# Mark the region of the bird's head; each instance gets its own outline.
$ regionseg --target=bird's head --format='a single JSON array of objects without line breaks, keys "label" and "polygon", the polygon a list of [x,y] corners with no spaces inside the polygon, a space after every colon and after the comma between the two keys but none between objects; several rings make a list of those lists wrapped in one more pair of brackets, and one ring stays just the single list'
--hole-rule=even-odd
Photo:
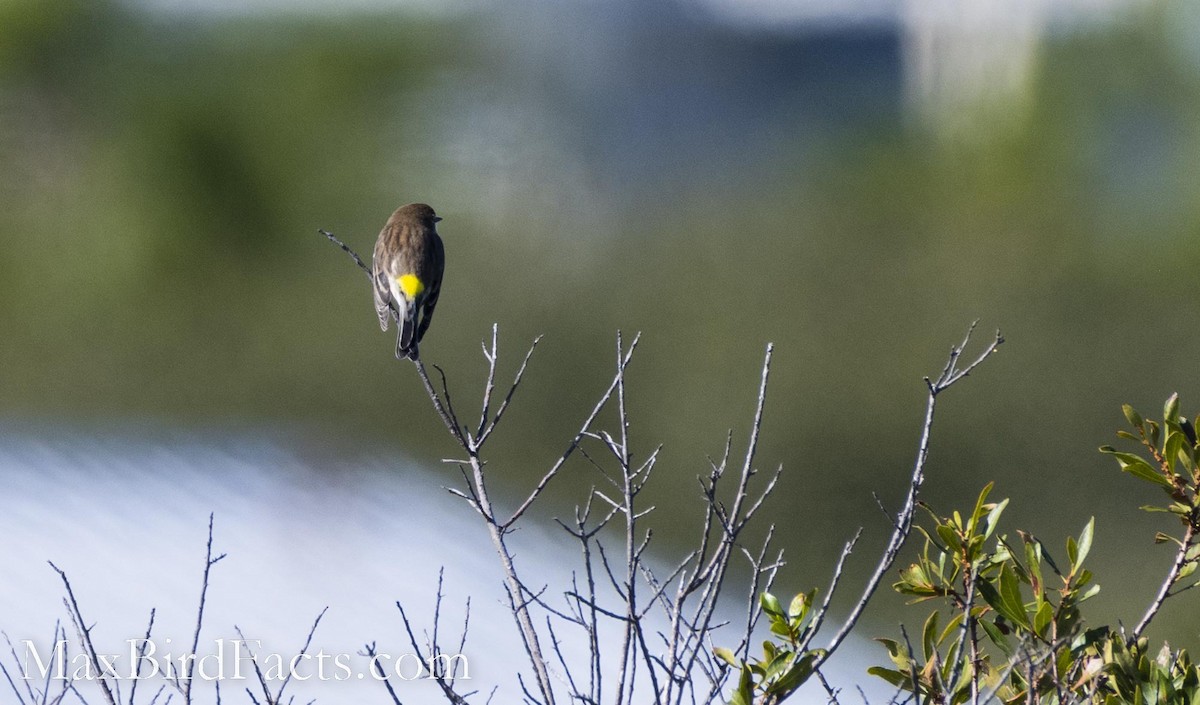
[{"label": "bird's head", "polygon": [[435,212],[431,206],[423,203],[413,203],[401,207],[394,213],[393,218],[419,222],[431,227],[436,223],[442,220]]}]

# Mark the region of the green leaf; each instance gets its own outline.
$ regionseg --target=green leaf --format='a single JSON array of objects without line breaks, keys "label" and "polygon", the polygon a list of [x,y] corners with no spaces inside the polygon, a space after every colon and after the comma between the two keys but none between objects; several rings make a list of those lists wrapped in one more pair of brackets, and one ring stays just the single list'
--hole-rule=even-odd
[{"label": "green leaf", "polygon": [[1077,557],[1071,559],[1072,567],[1072,572],[1081,565],[1090,551],[1094,533],[1094,515],[1085,526],[1078,540],[1078,553]]},{"label": "green leaf", "polygon": [[813,672],[812,664],[817,656],[816,652],[810,652],[794,663],[789,670],[771,685],[766,691],[769,695],[778,696],[782,700],[808,680]]},{"label": "green leaf", "polygon": [[893,686],[900,688],[907,686],[911,688],[912,682],[911,678],[898,671],[877,666],[867,668],[868,674],[876,676],[883,679]]},{"label": "green leaf", "polygon": [[1046,637],[1047,629],[1053,620],[1053,609],[1048,601],[1042,601],[1035,615],[1033,625],[1035,633],[1039,636],[1044,638]]},{"label": "green leaf", "polygon": [[986,500],[994,486],[994,481],[985,485],[977,499],[976,504],[969,520],[966,534],[973,534],[977,527],[980,519],[982,518]]},{"label": "green leaf", "polygon": [[1023,538],[1031,585],[1033,592],[1034,599],[1040,604],[1043,598],[1042,590],[1043,588],[1043,583],[1040,564],[1041,560],[1040,544],[1030,536],[1024,534]]},{"label": "green leaf", "polygon": [[957,629],[961,624],[964,618],[964,612],[957,612],[954,616],[943,629],[941,634],[938,638],[938,643],[939,645],[945,642],[948,636],[956,632]]},{"label": "green leaf", "polygon": [[760,603],[764,612],[771,616],[785,616],[781,605],[779,601],[775,596],[768,592],[763,592],[760,599]]},{"label": "green leaf", "polygon": [[1144,421],[1140,414],[1129,404],[1123,404],[1122,410],[1126,418],[1131,425],[1137,428],[1142,428]]},{"label": "green leaf", "polygon": [[986,521],[986,528],[984,534],[985,539],[990,537],[998,525],[999,518],[1010,501],[1005,499],[993,507],[988,513]]},{"label": "green leaf", "polygon": [[1020,592],[1018,579],[1011,566],[1005,564],[997,581],[998,585],[994,585],[988,581],[979,582],[980,591],[985,600],[1000,614],[1010,621],[1029,630],[1031,626]]},{"label": "green leaf", "polygon": [[1184,448],[1187,444],[1187,439],[1181,431],[1172,428],[1168,432],[1167,441],[1164,449],[1163,456],[1169,467],[1174,469]]},{"label": "green leaf", "polygon": [[808,594],[802,593],[798,593],[792,600],[788,609],[788,616],[794,619],[802,619],[806,616],[810,602]]},{"label": "green leaf", "polygon": [[1154,537],[1154,543],[1159,544],[1169,542],[1173,542],[1177,544],[1181,543],[1178,539],[1161,531],[1157,531]]},{"label": "green leaf", "polygon": [[933,655],[936,651],[937,632],[939,613],[935,609],[927,619],[922,630],[922,641],[924,658],[927,662],[933,660]]},{"label": "green leaf", "polygon": [[1179,417],[1179,397],[1178,393],[1173,393],[1167,400],[1164,405],[1163,418],[1165,423],[1178,423]]},{"label": "green leaf", "polygon": [[771,662],[766,664],[763,670],[761,682],[766,683],[773,681],[786,672],[794,658],[794,653],[790,651],[784,650],[777,655]]},{"label": "green leaf", "polygon": [[885,646],[889,653],[889,657],[895,665],[902,669],[906,669],[911,667],[911,659],[906,646],[895,640],[884,638],[877,638],[876,640]]},{"label": "green leaf", "polygon": [[982,580],[976,585],[979,592],[986,603],[1000,615],[1006,615],[1007,610],[999,591],[990,580]]},{"label": "green leaf", "polygon": [[1012,654],[1012,647],[1009,645],[1008,640],[1005,636],[995,624],[988,620],[980,620],[978,623],[984,630],[991,641],[1007,654]]},{"label": "green leaf", "polygon": [[1003,600],[1014,617],[1014,621],[1028,628],[1030,625],[1020,591],[1019,583],[1016,573],[1007,565],[1002,568],[1000,579],[1000,589]]},{"label": "green leaf", "polygon": [[714,655],[732,667],[737,668],[741,665],[732,650],[724,647],[715,647],[713,650]]},{"label": "green leaf", "polygon": [[731,698],[728,705],[753,705],[753,680],[752,673],[749,667],[743,666],[738,685]]},{"label": "green leaf", "polygon": [[1166,511],[1177,514],[1182,517],[1188,517],[1192,511],[1191,507],[1186,504],[1179,502],[1175,502],[1168,507]]},{"label": "green leaf", "polygon": [[948,548],[954,552],[958,552],[962,547],[961,541],[955,528],[947,524],[938,524],[935,528],[937,535]]},{"label": "green leaf", "polygon": [[1102,446],[1099,451],[1114,456],[1120,465],[1122,470],[1142,479],[1171,489],[1173,484],[1156,469],[1152,467],[1142,458],[1135,454],[1117,451],[1110,446]]},{"label": "green leaf", "polygon": [[900,582],[896,583],[895,587],[900,593],[911,594],[925,597],[936,596],[940,594],[933,586],[925,570],[919,564],[912,564],[900,572]]}]

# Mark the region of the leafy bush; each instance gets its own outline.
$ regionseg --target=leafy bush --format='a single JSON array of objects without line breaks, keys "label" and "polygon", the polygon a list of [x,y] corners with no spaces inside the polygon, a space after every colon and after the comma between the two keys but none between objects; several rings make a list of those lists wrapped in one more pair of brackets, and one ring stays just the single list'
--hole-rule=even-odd
[{"label": "leafy bush", "polygon": [[[915,642],[903,627],[900,639],[882,638],[892,664],[868,669],[920,703],[978,703],[998,699],[1006,703],[1200,704],[1200,670],[1185,650],[1173,651],[1166,643],[1155,653],[1143,633],[1166,600],[1200,584],[1191,577],[1200,563],[1200,449],[1194,423],[1180,415],[1177,394],[1165,401],[1162,422],[1145,419],[1128,404],[1122,408],[1133,431],[1118,431],[1118,436],[1139,446],[1128,452],[1105,446],[1099,450],[1116,458],[1121,470],[1163,490],[1165,502],[1141,509],[1176,515],[1179,535],[1157,532],[1155,542],[1176,544],[1176,555],[1153,601],[1130,632],[1107,625],[1089,626],[1081,606],[1101,589],[1084,563],[1093,544],[1094,517],[1076,537],[1068,537],[1058,560],[1039,538],[1017,529],[1014,536],[1000,531],[1000,520],[1009,501],[989,502],[993,484],[984,487],[970,512],[942,516],[922,504],[929,518],[926,526],[917,526],[925,542],[915,562],[902,569],[893,588],[916,603],[935,603]],[[760,603],[776,640],[765,643],[763,659],[744,662],[726,658],[744,674],[730,703],[779,703],[813,673],[812,664],[822,653],[797,649],[814,593],[797,595],[785,612],[777,598],[765,592]],[[838,692],[826,684],[833,699]]]}]

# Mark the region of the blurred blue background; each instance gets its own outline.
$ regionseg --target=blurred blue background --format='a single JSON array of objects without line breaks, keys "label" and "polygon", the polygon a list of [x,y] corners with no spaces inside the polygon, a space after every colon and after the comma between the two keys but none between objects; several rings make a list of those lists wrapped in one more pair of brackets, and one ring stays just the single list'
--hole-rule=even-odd
[{"label": "blurred blue background", "polygon": [[[988,480],[1014,502],[1007,518],[1057,548],[1096,514],[1097,619],[1136,621],[1170,560],[1152,532],[1173,526],[1135,508],[1158,499],[1095,451],[1122,425],[1121,402],[1153,413],[1173,390],[1195,414],[1200,317],[1195,291],[1200,225],[1200,5],[1170,1],[802,2],[724,0],[308,3],[157,0],[10,0],[0,6],[0,426],[9,445],[111,437],[170,445],[173,432],[200,435],[220,449],[232,439],[265,434],[333,479],[348,461],[387,467],[397,483],[450,484],[438,461],[453,450],[411,370],[392,359],[393,337],[378,332],[365,279],[315,231],[326,227],[366,255],[389,212],[407,201],[429,201],[444,218],[447,276],[423,357],[446,368],[460,405],[476,399],[485,366],[476,346],[498,322],[507,376],[532,336],[546,334],[491,459],[501,490],[517,498],[561,451],[611,374],[616,329],[645,332],[630,376],[634,442],[645,453],[664,442],[655,502],[664,553],[682,547],[700,502],[694,479],[720,451],[727,428],[744,444],[765,342],[778,345],[760,459],[786,472],[769,511],[790,554],[782,592],[824,584],[843,541],[865,525],[842,604],[859,586],[887,527],[871,495],[898,506],[916,445],[925,385],[972,319],[1008,337],[1001,354],[946,397],[933,446],[927,499],[943,513],[969,504]],[[1196,639],[1195,609],[1185,596],[1168,604],[1152,635],[1182,646]],[[880,594],[863,634],[894,635],[896,621],[915,618],[895,595]],[[567,514],[591,481],[583,464],[545,500],[544,517]],[[36,496],[52,519],[66,491],[85,493],[94,470],[67,462],[61,491]],[[82,500],[74,511],[103,522],[113,505]],[[444,516],[449,526],[473,525],[466,507]],[[37,531],[48,555],[66,538]],[[272,477],[290,482],[286,463]]]}]

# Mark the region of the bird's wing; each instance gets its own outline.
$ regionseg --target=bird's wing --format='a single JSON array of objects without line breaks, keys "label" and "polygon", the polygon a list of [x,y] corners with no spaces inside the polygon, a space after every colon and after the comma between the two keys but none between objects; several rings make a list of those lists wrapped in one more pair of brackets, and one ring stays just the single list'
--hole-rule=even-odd
[{"label": "bird's wing", "polygon": [[419,343],[431,323],[433,312],[438,300],[444,272],[444,250],[441,238],[435,234],[432,239],[433,253],[431,279],[422,307],[422,319],[416,333],[416,339]]},{"label": "bird's wing", "polygon": [[376,246],[373,259],[372,272],[374,302],[382,331],[387,331],[390,317],[391,319],[395,305],[393,300],[391,286],[388,275],[383,264],[383,258],[380,245],[383,240],[381,233],[380,241]]}]

